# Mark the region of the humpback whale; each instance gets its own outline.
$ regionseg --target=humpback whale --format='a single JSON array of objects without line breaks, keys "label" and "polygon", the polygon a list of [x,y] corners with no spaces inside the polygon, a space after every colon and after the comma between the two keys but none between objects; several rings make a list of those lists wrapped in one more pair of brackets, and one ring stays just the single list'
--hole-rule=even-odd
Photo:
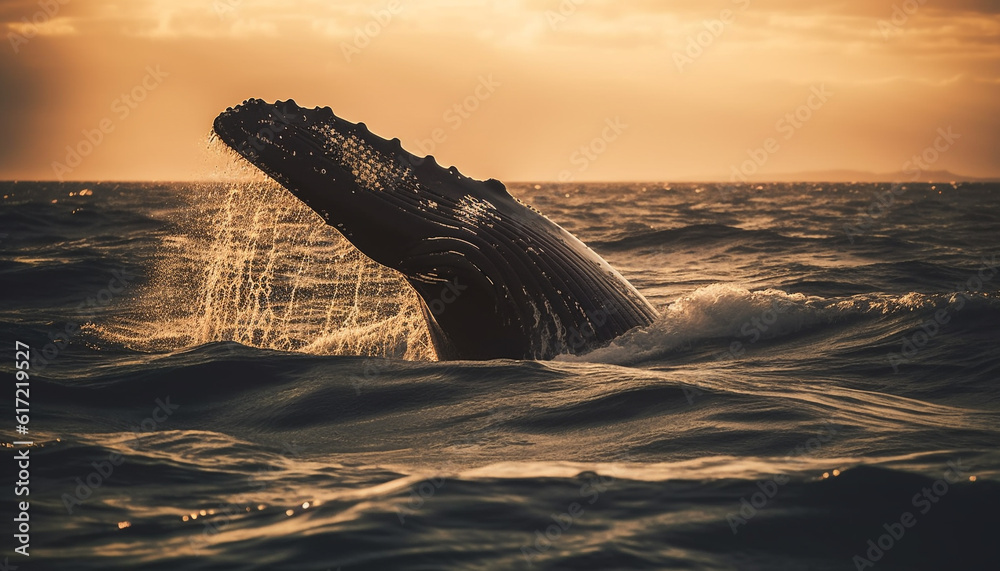
[{"label": "humpback whale", "polygon": [[515,199],[498,180],[479,181],[462,175],[455,167],[439,167],[433,156],[419,157],[404,150],[398,139],[386,140],[370,132],[364,123],[352,123],[336,116],[330,108],[301,108],[292,100],[270,103],[253,98],[220,114],[214,121],[214,133],[228,146],[287,189],[373,261],[400,272],[418,294],[438,359],[548,359],[563,353],[582,353],[607,343],[632,328],[650,324],[658,314],[651,304],[599,255],[541,213]]}]

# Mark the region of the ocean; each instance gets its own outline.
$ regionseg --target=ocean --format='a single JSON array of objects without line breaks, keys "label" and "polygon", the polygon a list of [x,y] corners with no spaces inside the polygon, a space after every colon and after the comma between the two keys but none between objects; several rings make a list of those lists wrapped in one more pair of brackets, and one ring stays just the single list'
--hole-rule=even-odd
[{"label": "ocean", "polygon": [[247,178],[203,183],[0,183],[0,337],[4,346],[3,558],[21,569],[485,570],[676,569],[707,570],[1000,569],[1000,239],[1000,188],[990,184],[512,184],[509,191],[573,233],[611,263],[660,310],[660,319],[588,354],[538,361],[437,362],[414,295],[397,275],[365,259],[307,208],[273,183]]}]

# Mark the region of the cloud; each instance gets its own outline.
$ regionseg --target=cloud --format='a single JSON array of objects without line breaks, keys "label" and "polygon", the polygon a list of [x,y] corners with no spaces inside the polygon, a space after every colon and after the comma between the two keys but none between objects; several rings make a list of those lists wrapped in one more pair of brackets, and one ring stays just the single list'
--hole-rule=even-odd
[{"label": "cloud", "polygon": [[[995,3],[965,0],[947,3],[927,1],[884,34],[878,22],[890,20],[904,0],[714,0],[478,0],[399,0],[399,9],[387,16],[391,1],[251,0],[72,0],[40,18],[36,33],[17,49],[0,50],[0,118],[19,145],[0,150],[0,177],[46,176],[50,162],[108,111],[108,104],[136,82],[146,65],[161,64],[173,75],[78,171],[81,177],[130,176],[186,177],[200,159],[200,144],[216,112],[247,97],[286,98],[333,106],[341,113],[413,144],[443,124],[442,114],[465,96],[480,74],[494,73],[504,87],[437,152],[475,175],[520,178],[553,178],[594,126],[615,115],[634,125],[610,153],[588,172],[595,178],[669,178],[670,173],[721,173],[772,128],[774,122],[814,84],[827,82],[841,95],[774,162],[784,170],[835,168],[893,171],[912,140],[950,120],[962,123],[974,145],[959,148],[946,159],[974,174],[1000,171],[996,128],[1000,28]],[[0,5],[0,31],[22,33],[41,8],[37,1],[11,0]],[[724,8],[734,11],[734,19],[697,50],[691,64],[679,72],[673,57],[705,39],[706,21],[719,19]],[[353,45],[361,33],[366,42],[359,55],[345,59],[343,45]]]}]

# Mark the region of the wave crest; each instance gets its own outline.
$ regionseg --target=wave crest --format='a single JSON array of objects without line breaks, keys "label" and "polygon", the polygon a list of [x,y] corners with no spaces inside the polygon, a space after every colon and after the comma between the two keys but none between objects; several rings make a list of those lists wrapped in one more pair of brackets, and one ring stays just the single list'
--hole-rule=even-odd
[{"label": "wave crest", "polygon": [[839,298],[826,298],[798,293],[790,294],[776,289],[754,290],[731,284],[714,284],[698,289],[668,305],[652,325],[631,330],[604,347],[579,356],[563,355],[558,360],[626,365],[663,357],[700,340],[731,340],[744,345],[788,336],[809,328],[865,317],[905,315],[951,305],[970,303],[996,308],[998,300],[995,294],[975,293],[928,294],[912,292],[903,295],[865,294]]}]

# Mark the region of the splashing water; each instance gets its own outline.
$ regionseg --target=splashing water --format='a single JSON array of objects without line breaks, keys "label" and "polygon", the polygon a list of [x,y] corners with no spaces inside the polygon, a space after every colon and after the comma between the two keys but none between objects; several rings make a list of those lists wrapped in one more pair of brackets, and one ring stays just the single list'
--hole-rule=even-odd
[{"label": "splashing water", "polygon": [[189,197],[191,218],[177,221],[175,230],[165,238],[152,277],[121,318],[111,324],[93,328],[99,334],[132,348],[161,351],[218,341],[233,341],[253,347],[312,353],[391,357],[412,360],[435,358],[416,295],[400,275],[370,260],[277,184],[238,165],[230,164],[223,183],[192,185]]}]

